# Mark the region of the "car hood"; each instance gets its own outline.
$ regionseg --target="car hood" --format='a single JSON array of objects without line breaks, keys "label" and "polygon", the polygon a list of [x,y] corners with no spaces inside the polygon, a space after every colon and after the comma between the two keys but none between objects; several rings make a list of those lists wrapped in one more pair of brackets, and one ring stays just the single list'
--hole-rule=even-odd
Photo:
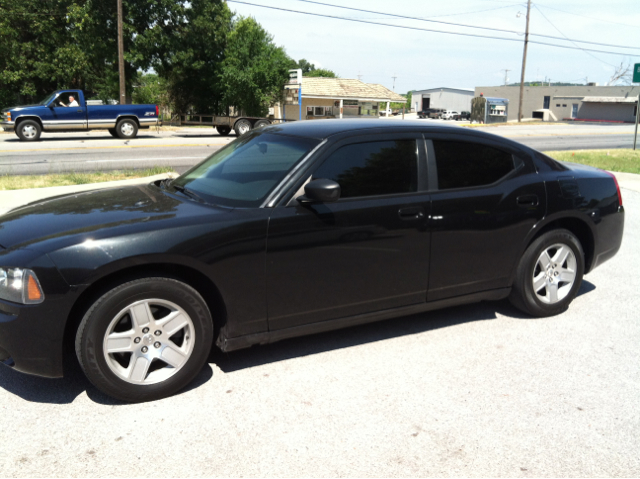
[{"label": "car hood", "polygon": [[31,104],[33,105],[28,105],[16,106],[3,109],[2,112],[17,111],[27,110],[30,109],[41,108],[42,106],[43,105],[35,104]]},{"label": "car hood", "polygon": [[106,238],[186,225],[197,220],[204,221],[203,217],[216,216],[229,213],[231,209],[204,205],[185,198],[180,198],[180,194],[170,194],[156,185],[145,185],[103,189],[49,198],[13,210],[0,217],[0,246],[9,249],[25,248],[36,249],[47,252],[90,239]]}]

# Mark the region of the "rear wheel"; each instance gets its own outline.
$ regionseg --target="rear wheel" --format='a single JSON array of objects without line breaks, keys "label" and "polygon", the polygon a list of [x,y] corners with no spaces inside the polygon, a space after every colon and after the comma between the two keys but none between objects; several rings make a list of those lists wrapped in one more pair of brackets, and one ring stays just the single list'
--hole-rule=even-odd
[{"label": "rear wheel", "polygon": [[229,126],[217,126],[215,127],[220,136],[226,136],[230,133],[231,129]]},{"label": "rear wheel", "polygon": [[254,128],[259,128],[263,127],[268,126],[271,124],[269,120],[259,120],[254,124]]},{"label": "rear wheel", "polygon": [[122,139],[131,139],[136,137],[138,130],[138,125],[134,120],[130,119],[123,119],[118,121],[115,129],[118,137]]},{"label": "rear wheel", "polygon": [[76,335],[76,353],[82,368],[89,380],[99,389],[110,396],[124,401],[137,402],[160,399],[175,393],[191,382],[199,372],[206,361],[212,344],[213,334],[213,324],[207,305],[197,291],[182,282],[167,278],[154,277],[141,279],[121,284],[105,294],[94,303],[84,316]]},{"label": "rear wheel", "polygon": [[242,119],[236,122],[234,126],[234,130],[237,135],[238,136],[242,136],[241,135],[251,131],[252,127],[250,120]]},{"label": "rear wheel", "polygon": [[518,266],[516,277],[509,300],[519,309],[534,316],[541,317],[555,315],[564,311],[575,297],[580,287],[584,271],[584,254],[579,240],[569,230],[561,229],[548,232],[536,239],[526,250]]},{"label": "rear wheel", "polygon": [[19,123],[16,128],[16,133],[19,138],[23,141],[38,141],[40,137],[42,129],[39,123],[33,120],[24,120]]}]

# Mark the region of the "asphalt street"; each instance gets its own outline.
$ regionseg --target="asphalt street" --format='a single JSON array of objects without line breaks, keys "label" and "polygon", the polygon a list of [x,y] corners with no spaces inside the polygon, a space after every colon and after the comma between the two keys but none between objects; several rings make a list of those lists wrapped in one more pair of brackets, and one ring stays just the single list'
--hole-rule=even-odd
[{"label": "asphalt street", "polygon": [[533,477],[640,477],[640,337],[638,275],[640,268],[640,193],[622,188],[626,220],[623,244],[619,254],[586,276],[579,294],[567,312],[552,318],[534,319],[524,316],[504,301],[464,306],[346,329],[226,354],[214,352],[195,382],[182,393],[161,401],[135,405],[122,404],[102,395],[86,381],[72,360],[68,360],[68,375],[63,379],[41,379],[0,367],[0,477],[102,476],[107,477],[157,476],[404,477],[410,476]]},{"label": "asphalt street", "polygon": [[[34,143],[21,143],[13,133],[0,133],[0,174],[41,174],[74,171],[78,172],[132,168],[140,169],[155,166],[171,166],[180,174],[235,138],[233,133],[227,137],[222,137],[212,128],[183,128],[170,131],[143,130],[135,140],[123,140],[112,138],[107,132],[99,131],[72,133],[43,134],[41,141]],[[539,150],[603,149],[630,148],[633,143],[633,125],[619,124],[584,124],[562,123],[557,124],[485,127],[480,130],[513,139]],[[458,122],[435,120],[420,120],[426,124],[435,124],[460,127]],[[387,119],[382,117],[379,121],[402,121],[398,116]]]}]

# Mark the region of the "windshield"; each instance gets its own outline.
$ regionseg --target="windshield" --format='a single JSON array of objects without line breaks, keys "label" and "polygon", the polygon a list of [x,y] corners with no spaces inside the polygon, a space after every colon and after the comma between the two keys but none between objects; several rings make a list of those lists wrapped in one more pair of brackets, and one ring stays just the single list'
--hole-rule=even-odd
[{"label": "windshield", "polygon": [[309,153],[320,141],[306,138],[299,138],[254,131],[244,135],[217,152],[172,182],[173,186],[184,187],[209,203],[232,207],[255,207],[260,205],[271,191],[279,184],[290,170]]},{"label": "windshield", "polygon": [[41,105],[45,106],[48,104],[56,97],[56,93],[52,93],[48,96],[43,100],[38,104]]}]

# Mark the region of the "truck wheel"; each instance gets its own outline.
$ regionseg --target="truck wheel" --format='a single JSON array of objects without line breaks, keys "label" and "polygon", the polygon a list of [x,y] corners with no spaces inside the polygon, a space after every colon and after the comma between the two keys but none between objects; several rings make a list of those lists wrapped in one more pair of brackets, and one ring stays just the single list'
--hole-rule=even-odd
[{"label": "truck wheel", "polygon": [[242,136],[241,135],[251,131],[252,127],[250,121],[245,119],[241,119],[236,122],[234,126],[234,130],[237,135],[238,136]]},{"label": "truck wheel", "polygon": [[220,136],[226,136],[230,133],[231,129],[229,126],[217,126],[215,127]]},{"label": "truck wheel", "polygon": [[42,129],[39,123],[33,120],[23,120],[16,128],[16,133],[19,138],[23,141],[38,141],[40,137]]},{"label": "truck wheel", "polygon": [[108,131],[112,137],[118,138],[118,136],[117,132],[115,128],[112,128],[108,129]]},{"label": "truck wheel", "polygon": [[135,138],[137,134],[138,130],[138,125],[134,120],[130,119],[123,119],[117,122],[116,129],[116,133],[119,138],[124,139],[128,139]]},{"label": "truck wheel", "polygon": [[263,127],[268,126],[271,124],[270,121],[266,120],[259,120],[254,124],[254,128],[259,128]]}]

